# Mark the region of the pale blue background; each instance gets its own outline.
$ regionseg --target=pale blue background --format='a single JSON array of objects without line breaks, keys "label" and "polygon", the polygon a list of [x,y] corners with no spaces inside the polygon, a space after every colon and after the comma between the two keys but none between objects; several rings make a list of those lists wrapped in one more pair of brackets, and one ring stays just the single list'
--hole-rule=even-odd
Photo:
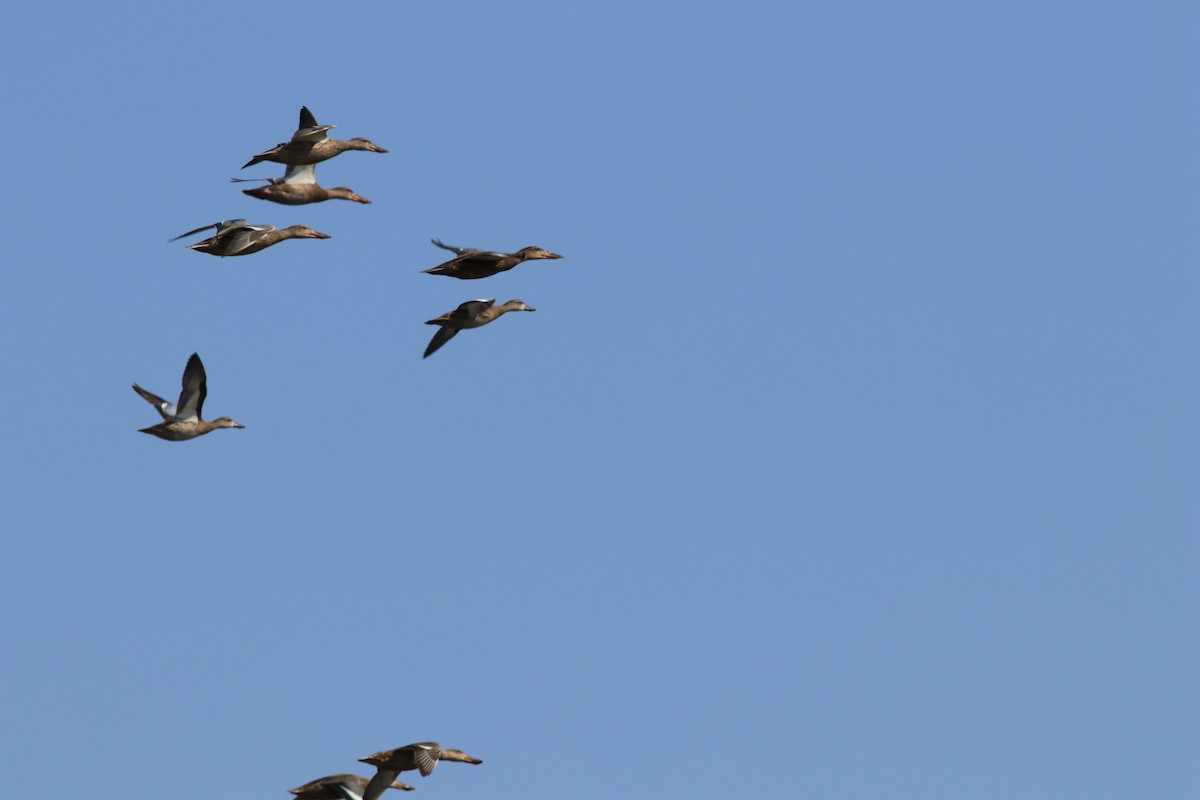
[{"label": "pale blue background", "polygon": [[[4,20],[4,519],[0,755],[12,797],[272,798],[379,749],[432,738],[485,758],[484,766],[445,765],[418,787],[421,800],[645,798],[1194,798],[1199,794],[1197,380],[1198,22],[1195,3],[395,3],[23,4]],[[343,137],[368,136],[391,154],[349,153],[317,169],[324,186],[347,185],[375,201],[290,208],[243,197],[228,177],[280,174],[275,164],[238,172],[247,157],[290,136],[302,103]],[[177,445],[136,433],[157,419],[129,383],[173,397],[193,350],[209,368],[208,416],[231,415],[248,426]],[[226,217],[317,227],[332,240],[288,242],[249,258],[216,260],[166,239]],[[470,284],[418,274],[445,258],[427,239],[508,251],[534,243],[567,256]],[[539,309],[460,336],[425,362],[426,320],[474,297],[521,298]]]}]

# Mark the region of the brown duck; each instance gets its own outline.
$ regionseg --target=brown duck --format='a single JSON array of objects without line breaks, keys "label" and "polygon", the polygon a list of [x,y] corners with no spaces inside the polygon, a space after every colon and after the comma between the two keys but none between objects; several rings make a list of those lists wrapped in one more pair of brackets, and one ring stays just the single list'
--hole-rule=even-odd
[{"label": "brown duck", "polygon": [[299,238],[327,239],[332,237],[303,225],[296,225],[277,230],[274,225],[251,225],[244,219],[236,219],[223,221],[201,227],[171,239],[173,241],[211,229],[216,229],[215,235],[202,241],[186,246],[187,249],[219,256],[239,256],[255,253],[286,239]]},{"label": "brown duck", "polygon": [[329,125],[319,125],[312,114],[305,106],[300,111],[299,127],[290,140],[256,155],[244,165],[242,169],[263,161],[271,161],[291,165],[315,164],[333,157],[347,150],[362,150],[380,153],[389,152],[364,138],[356,138],[348,140],[341,140],[328,137],[327,132],[337,126]]},{"label": "brown duck", "polygon": [[544,259],[560,259],[562,256],[539,247],[529,246],[511,254],[470,248],[460,248],[444,244],[438,239],[430,240],[437,246],[455,253],[456,257],[435,267],[422,271],[429,274],[442,275],[464,279],[476,279],[488,277],[510,269],[527,260]]},{"label": "brown duck", "polygon": [[423,358],[427,358],[457,334],[460,330],[479,327],[488,324],[509,311],[525,311],[532,312],[537,310],[516,299],[510,300],[499,306],[494,306],[494,299],[482,299],[464,302],[454,310],[426,322],[426,324],[442,326],[432,338],[424,353]]},{"label": "brown duck", "polygon": [[204,421],[201,417],[202,406],[207,394],[205,369],[198,354],[193,353],[186,365],[182,380],[182,390],[176,405],[172,406],[166,400],[143,389],[135,383],[132,388],[158,410],[165,421],[140,431],[170,441],[182,441],[192,439],[220,428],[244,428],[245,426],[225,416],[211,421]]},{"label": "brown duck", "polygon": [[358,760],[376,767],[378,771],[370,780],[362,796],[362,800],[376,800],[402,771],[418,770],[424,778],[433,772],[439,761],[453,761],[480,765],[483,761],[473,757],[460,750],[452,749],[442,749],[437,742],[423,742],[408,745],[388,751],[382,751]]},{"label": "brown duck", "polygon": [[[362,800],[363,794],[368,782],[367,778],[352,774],[339,774],[318,779],[288,791],[301,800]],[[411,792],[414,787],[395,780],[387,787]]]},{"label": "brown duck", "polygon": [[372,203],[345,186],[327,189],[318,185],[315,178],[315,165],[288,166],[282,178],[250,179],[230,178],[231,182],[267,181],[267,186],[241,190],[246,195],[286,205],[301,205],[333,199],[340,199],[366,204]]}]

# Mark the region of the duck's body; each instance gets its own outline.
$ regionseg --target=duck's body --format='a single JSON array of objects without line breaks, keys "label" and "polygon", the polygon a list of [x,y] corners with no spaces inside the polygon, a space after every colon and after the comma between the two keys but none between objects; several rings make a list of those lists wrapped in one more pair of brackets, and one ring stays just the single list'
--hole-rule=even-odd
[{"label": "duck's body", "polygon": [[223,221],[205,226],[173,238],[171,242],[215,227],[217,233],[208,239],[186,246],[188,249],[219,256],[239,256],[255,253],[286,239],[299,238],[327,239],[332,237],[303,225],[296,225],[281,229],[271,225],[250,225],[243,219]]},{"label": "duck's body", "polygon": [[[301,800],[362,800],[364,792],[369,782],[367,778],[352,774],[339,774],[318,779],[288,791]],[[411,792],[414,787],[394,780],[388,787]]]},{"label": "duck's body", "polygon": [[437,266],[423,271],[428,274],[443,275],[463,279],[480,279],[508,270],[525,261],[539,259],[561,259],[560,255],[535,246],[526,247],[514,253],[505,253],[447,246],[434,238],[433,244],[459,254],[455,258]]},{"label": "duck's body", "polygon": [[201,418],[202,406],[207,394],[206,373],[198,354],[193,353],[189,359],[183,373],[181,394],[175,406],[134,384],[134,390],[155,407],[164,418],[163,422],[139,431],[170,441],[183,441],[198,437],[220,428],[242,428],[246,427],[225,416],[208,422]]},{"label": "duck's body", "polygon": [[369,205],[371,201],[362,197],[347,187],[337,187],[327,189],[317,184],[315,177],[315,165],[288,166],[283,178],[253,179],[244,179],[232,178],[231,182],[246,182],[250,180],[265,180],[268,185],[242,190],[244,194],[261,199],[287,205],[301,205],[335,199],[342,199]]},{"label": "duck's body", "polygon": [[427,358],[457,334],[461,330],[480,327],[493,321],[509,311],[527,311],[532,312],[537,310],[514,298],[499,306],[494,305],[494,299],[482,299],[464,302],[454,310],[425,323],[441,327],[431,340],[422,358]]},{"label": "duck's body", "polygon": [[314,117],[306,107],[301,107],[299,127],[290,140],[256,155],[244,165],[242,169],[263,161],[271,161],[295,166],[315,164],[333,157],[347,150],[363,150],[380,153],[389,152],[364,138],[345,140],[329,138],[327,132],[337,126],[329,125],[318,125]]},{"label": "duck's body", "polygon": [[453,761],[474,764],[482,764],[481,760],[473,757],[460,750],[452,749],[442,749],[437,742],[423,742],[377,753],[358,760],[376,767],[378,771],[369,782],[361,800],[376,800],[402,771],[419,770],[423,778],[433,772],[439,761]]},{"label": "duck's body", "polygon": [[208,433],[214,430],[222,428],[244,428],[244,426],[227,417],[222,417],[211,421],[197,420],[170,420],[145,429],[140,429],[140,432],[147,433],[168,441],[186,441]]}]

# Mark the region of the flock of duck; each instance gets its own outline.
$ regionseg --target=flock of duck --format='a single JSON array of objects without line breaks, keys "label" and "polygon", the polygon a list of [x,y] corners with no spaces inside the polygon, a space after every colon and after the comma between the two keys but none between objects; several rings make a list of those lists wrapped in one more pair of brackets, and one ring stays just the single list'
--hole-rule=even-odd
[{"label": "flock of duck", "polygon": [[[266,186],[241,190],[249,196],[286,205],[301,205],[339,198],[367,205],[371,202],[347,187],[323,188],[316,181],[316,165],[351,149],[385,154],[389,152],[364,138],[342,140],[327,136],[334,125],[320,125],[307,107],[300,108],[299,127],[290,139],[252,157],[242,168],[267,161],[287,165],[283,178],[246,179],[232,178],[233,182],[266,181]],[[207,393],[205,369],[198,355],[193,353],[184,370],[180,397],[174,405],[134,384],[132,388],[158,410],[164,421],[140,431],[174,442],[191,439],[219,428],[245,428],[226,416],[208,422],[201,418],[202,406]],[[246,219],[229,219],[197,228],[170,240],[174,241],[210,230],[216,231],[209,238],[185,246],[189,249],[221,257],[251,255],[287,239],[327,239],[332,237],[301,224],[278,229],[272,225],[249,224]],[[534,245],[509,253],[451,246],[433,238],[433,244],[454,254],[453,258],[422,272],[468,280],[482,279],[504,272],[528,260],[563,258],[559,255]],[[462,330],[480,327],[511,311],[536,311],[518,298],[496,306],[494,298],[464,301],[455,309],[425,322],[439,327],[424,351],[423,358],[429,357]]]},{"label": "flock of duck", "polygon": [[395,779],[403,772],[416,770],[424,778],[433,772],[439,761],[448,761],[475,764],[484,763],[458,749],[443,749],[437,742],[422,742],[376,753],[357,760],[376,767],[377,773],[370,779],[354,774],[338,774],[317,779],[288,791],[301,800],[377,800],[387,788],[392,788],[410,791],[415,788]]}]

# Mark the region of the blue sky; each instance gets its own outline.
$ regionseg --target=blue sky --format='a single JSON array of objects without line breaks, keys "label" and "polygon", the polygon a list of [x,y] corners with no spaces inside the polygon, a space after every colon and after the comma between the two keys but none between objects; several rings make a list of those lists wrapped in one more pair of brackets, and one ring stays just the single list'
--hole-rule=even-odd
[{"label": "blue sky", "polygon": [[[695,3],[294,3],[23,5],[7,17],[0,55],[10,138],[4,166],[5,579],[0,584],[2,751],[13,795],[40,797],[52,776],[100,796],[273,797],[319,775],[356,770],[358,756],[432,739],[485,759],[479,768],[449,764],[418,784],[420,798],[1006,798],[1186,798],[1198,793],[1197,402],[1197,8],[1191,3]],[[323,186],[347,185],[375,202],[284,207],[245,197],[226,179],[283,173],[272,164],[238,171],[250,156],[290,136],[302,104],[342,137],[368,136],[390,154],[348,153],[317,167]],[[181,444],[136,433],[157,420],[129,383],[174,398],[189,353],[208,367],[207,417],[230,415],[247,426]],[[224,260],[188,251],[170,236],[233,216],[281,226],[304,223],[333,236]],[[495,250],[540,245],[566,256],[472,283],[419,274],[445,259],[428,239]],[[475,297],[520,298],[538,309],[462,335],[423,362],[429,319]]]}]

